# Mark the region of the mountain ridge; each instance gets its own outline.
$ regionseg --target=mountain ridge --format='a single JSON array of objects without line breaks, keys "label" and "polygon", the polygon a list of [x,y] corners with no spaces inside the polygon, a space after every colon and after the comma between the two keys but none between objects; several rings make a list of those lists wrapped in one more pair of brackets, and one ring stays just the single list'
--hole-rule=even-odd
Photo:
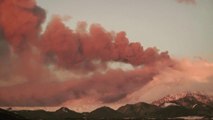
[{"label": "mountain ridge", "polygon": [[213,102],[212,96],[206,95],[202,93],[194,92],[187,92],[183,93],[180,93],[172,95],[168,95],[160,99],[155,101],[151,104],[149,104],[144,102],[140,102],[133,104],[127,104],[118,108],[119,109],[115,110],[109,107],[105,106],[100,107],[90,112],[84,113],[86,112],[80,113],[76,112],[65,107],[62,107],[55,111],[49,112],[51,111],[39,110],[10,110],[12,109],[7,110],[1,110],[0,108],[0,113],[2,112],[1,111],[5,112],[5,111],[9,114],[24,118],[23,120],[27,119],[32,120],[85,120],[83,119],[92,120],[112,120],[117,119],[121,120],[126,119],[124,120],[132,119],[130,120],[143,119],[153,119],[151,118],[160,119],[175,118],[187,116],[198,116],[209,119],[213,118],[213,106],[212,102]]},{"label": "mountain ridge", "polygon": [[213,102],[213,96],[208,95],[204,93],[198,91],[188,92],[190,91],[187,91],[183,92],[171,95],[171,94],[166,96],[162,98],[152,102],[152,104],[159,106],[160,106],[164,103],[175,101],[182,98],[186,97],[190,97],[194,98],[198,101],[205,104],[212,104]]}]

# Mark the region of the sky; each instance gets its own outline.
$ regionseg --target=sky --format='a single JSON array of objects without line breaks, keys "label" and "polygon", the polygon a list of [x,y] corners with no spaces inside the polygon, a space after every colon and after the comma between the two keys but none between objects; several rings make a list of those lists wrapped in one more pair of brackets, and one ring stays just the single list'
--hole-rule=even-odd
[{"label": "sky", "polygon": [[170,55],[181,58],[189,57],[192,58],[199,58],[206,59],[212,62],[213,58],[213,46],[212,48],[213,40],[213,23],[212,25],[213,17],[213,0],[198,0],[196,1],[192,0],[186,1],[176,0],[136,0],[132,1],[128,0],[92,0],[88,1],[82,0],[51,0],[53,1],[45,0],[37,0],[38,4],[44,8],[47,12],[47,19],[50,19],[52,15],[71,16],[71,20],[67,21],[66,24],[72,28],[75,28],[77,21],[86,21],[89,25],[93,23],[97,23],[101,24],[104,28],[110,31],[125,31],[130,41],[137,41],[141,43],[145,47],[155,46],[162,51],[169,51]]},{"label": "sky", "polygon": [[211,33],[213,29],[211,22],[213,18],[212,14],[213,4],[212,0],[135,0],[133,3],[128,0],[92,0],[88,1],[76,0],[50,0],[0,0],[0,107],[11,107],[19,109],[33,109],[42,108],[53,110],[56,108],[64,106],[80,112],[93,110],[101,106],[108,106],[115,109],[123,105],[140,102],[145,102],[150,103],[169,94],[198,91],[204,94],[213,95],[213,86],[212,39],[213,37]]}]

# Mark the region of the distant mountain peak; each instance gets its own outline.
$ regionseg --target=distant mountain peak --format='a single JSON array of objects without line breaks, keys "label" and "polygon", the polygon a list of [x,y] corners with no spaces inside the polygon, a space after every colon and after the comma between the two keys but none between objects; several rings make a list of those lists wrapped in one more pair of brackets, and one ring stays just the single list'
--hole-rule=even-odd
[{"label": "distant mountain peak", "polygon": [[120,112],[116,111],[113,109],[109,107],[105,106],[98,108],[91,112],[89,115],[90,118],[108,118],[106,119],[110,118],[108,119],[113,118],[122,118],[123,116]]},{"label": "distant mountain peak", "polygon": [[187,92],[183,92],[176,94],[172,95],[168,95],[158,100],[153,102],[153,104],[159,106],[163,106],[168,103],[174,103],[176,101],[180,100],[184,101],[184,99],[192,102],[193,101],[199,102],[204,104],[208,104],[213,102],[213,97],[205,94],[206,93],[204,93],[197,91],[192,92],[186,91]]},{"label": "distant mountain peak", "polygon": [[60,109],[56,110],[56,112],[66,112],[66,113],[71,111],[71,110],[65,107],[61,107]]},{"label": "distant mountain peak", "polygon": [[140,103],[132,104],[128,104],[124,106],[119,107],[117,110],[118,111],[122,113],[126,116],[129,117],[134,117],[132,116],[138,117],[146,115],[148,115],[147,113],[151,112],[158,109],[158,107],[154,105],[143,102],[138,102]]},{"label": "distant mountain peak", "polygon": [[93,111],[99,111],[106,112],[115,111],[115,110],[111,108],[106,106],[102,106],[102,107],[96,109]]}]

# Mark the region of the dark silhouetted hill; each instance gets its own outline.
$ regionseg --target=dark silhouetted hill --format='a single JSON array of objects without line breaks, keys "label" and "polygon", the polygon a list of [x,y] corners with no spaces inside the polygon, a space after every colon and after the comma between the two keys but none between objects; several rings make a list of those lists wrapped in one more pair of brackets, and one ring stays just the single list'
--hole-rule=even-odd
[{"label": "dark silhouetted hill", "polygon": [[153,102],[152,104],[141,102],[134,104],[129,104],[122,106],[116,110],[106,106],[98,108],[91,112],[87,112],[79,113],[64,107],[52,112],[43,110],[20,110],[12,111],[11,109],[5,110],[0,108],[0,120],[130,120],[153,119],[183,119],[181,118],[195,119],[191,117],[199,117],[199,119],[203,118],[208,119],[213,119],[213,100],[211,96],[205,95],[198,92],[188,92],[184,93],[180,93],[175,95],[169,95]]}]

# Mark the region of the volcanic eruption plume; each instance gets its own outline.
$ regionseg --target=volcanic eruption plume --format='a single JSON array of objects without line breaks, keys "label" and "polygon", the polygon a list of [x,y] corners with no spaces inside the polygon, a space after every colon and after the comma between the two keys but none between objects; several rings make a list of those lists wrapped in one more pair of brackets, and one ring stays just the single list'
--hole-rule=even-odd
[{"label": "volcanic eruption plume", "polygon": [[[46,12],[37,5],[34,0],[0,0],[0,60],[0,106],[58,106],[68,101],[81,100],[85,98],[90,97],[101,103],[114,103],[125,98],[130,94],[142,88],[147,84],[164,69],[174,69],[177,62],[171,59],[167,52],[159,52],[157,48],[151,47],[146,49],[137,42],[130,42],[123,31],[116,33],[107,31],[98,24],[92,24],[87,31],[87,22],[79,22],[76,29],[72,29],[63,24],[62,18],[58,16],[54,16],[47,26],[46,30],[42,34],[41,29],[41,25],[44,21]],[[114,66],[122,66],[122,67],[116,67]]]}]

